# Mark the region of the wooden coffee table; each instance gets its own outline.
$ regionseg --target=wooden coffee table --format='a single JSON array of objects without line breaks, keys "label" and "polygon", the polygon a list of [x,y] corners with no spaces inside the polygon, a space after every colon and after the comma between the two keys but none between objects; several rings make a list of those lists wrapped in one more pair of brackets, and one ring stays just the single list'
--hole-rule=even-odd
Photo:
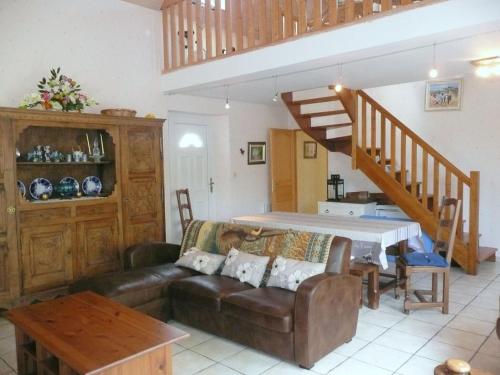
[{"label": "wooden coffee table", "polygon": [[72,375],[81,374],[132,375],[141,374],[172,375],[172,367],[171,344],[189,335],[182,331],[134,310],[91,292],[84,292],[37,304],[18,308],[8,311],[7,318],[15,325],[18,369],[18,374],[33,374]]}]

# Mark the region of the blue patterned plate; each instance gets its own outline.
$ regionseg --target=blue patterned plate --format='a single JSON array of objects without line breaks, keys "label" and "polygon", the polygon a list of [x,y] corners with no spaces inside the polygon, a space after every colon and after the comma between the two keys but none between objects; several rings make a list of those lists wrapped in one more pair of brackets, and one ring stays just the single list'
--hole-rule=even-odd
[{"label": "blue patterned plate", "polygon": [[24,197],[26,196],[26,189],[25,185],[21,180],[17,180],[17,184],[18,190],[21,194],[23,198]]},{"label": "blue patterned plate", "polygon": [[75,178],[71,177],[65,177],[60,180],[60,184],[72,184],[76,192],[79,191],[80,187],[79,183]]},{"label": "blue patterned plate", "polygon": [[37,178],[30,184],[29,191],[31,196],[36,200],[40,199],[40,197],[44,194],[48,194],[49,198],[52,195],[53,187],[50,181],[44,178]]},{"label": "blue patterned plate", "polygon": [[98,177],[94,176],[88,176],[83,180],[82,185],[82,189],[85,194],[85,195],[89,195],[92,196],[100,194],[100,193],[102,189],[102,185],[101,181]]}]

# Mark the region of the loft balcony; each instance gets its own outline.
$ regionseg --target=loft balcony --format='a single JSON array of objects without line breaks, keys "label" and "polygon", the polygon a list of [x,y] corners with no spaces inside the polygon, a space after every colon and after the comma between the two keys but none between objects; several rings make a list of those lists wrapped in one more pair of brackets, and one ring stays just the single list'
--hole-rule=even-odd
[{"label": "loft balcony", "polygon": [[[499,37],[500,5],[498,0],[426,0],[420,1],[398,0],[166,0],[162,2],[164,54],[164,73],[161,79],[161,88],[164,93],[182,93],[204,96],[224,97],[225,87],[231,86],[231,95],[242,100],[259,101],[260,92],[250,82],[258,80],[272,90],[274,77],[279,77],[279,91],[291,91],[326,86],[336,79],[339,64],[343,64],[345,84],[352,88],[365,88],[426,79],[432,59],[432,45],[438,44],[438,62],[444,75],[455,76],[468,70],[471,60],[496,55]],[[486,48],[479,50],[474,47],[478,41]],[[245,91],[244,95],[239,95],[239,91]],[[134,2],[147,0],[126,0]]]},{"label": "loft balcony", "polygon": [[366,22],[378,17],[406,10],[436,2],[435,0],[260,0],[164,0],[162,8],[163,18],[164,74],[180,68],[236,55],[267,46],[273,45],[356,22]]}]

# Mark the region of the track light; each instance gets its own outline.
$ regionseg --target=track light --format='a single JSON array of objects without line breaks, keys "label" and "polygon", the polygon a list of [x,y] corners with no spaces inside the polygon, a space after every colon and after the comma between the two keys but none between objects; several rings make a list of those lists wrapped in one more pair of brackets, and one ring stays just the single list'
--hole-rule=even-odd
[{"label": "track light", "polygon": [[343,90],[342,79],[343,81],[342,70],[342,64],[341,62],[338,66],[338,77],[337,82],[334,87],[334,90],[338,93],[339,93]]},{"label": "track light", "polygon": [[475,70],[476,75],[482,78],[488,78],[492,76],[500,76],[500,57],[498,56],[493,57],[472,61],[471,64],[477,67],[476,72]]},{"label": "track light", "polygon": [[226,86],[226,94],[225,109],[228,110],[231,108],[229,101],[229,88],[230,87]]},{"label": "track light", "polygon": [[276,74],[274,82],[274,90],[275,94],[273,98],[272,99],[273,102],[277,103],[279,98],[278,87],[278,77]]},{"label": "track light", "polygon": [[436,67],[436,45],[434,42],[433,47],[433,63],[432,67],[429,72],[429,77],[435,79],[433,78],[437,78],[439,73]]}]

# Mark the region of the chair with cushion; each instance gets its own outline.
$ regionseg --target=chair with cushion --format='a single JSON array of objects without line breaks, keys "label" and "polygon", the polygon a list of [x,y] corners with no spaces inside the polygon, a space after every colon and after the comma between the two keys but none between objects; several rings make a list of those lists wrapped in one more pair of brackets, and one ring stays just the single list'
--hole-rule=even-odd
[{"label": "chair with cushion", "polygon": [[[398,260],[396,265],[398,276],[404,278],[404,288],[405,292],[404,311],[407,315],[411,309],[416,309],[436,307],[441,307],[443,314],[447,314],[449,309],[449,275],[457,227],[460,215],[461,201],[456,199],[443,197],[442,204],[439,213],[439,221],[433,251],[432,253],[421,253],[415,252],[402,255]],[[412,301],[411,296],[411,276],[416,273],[432,273],[432,290],[415,290],[413,291],[419,302]],[[438,302],[438,275],[443,274],[442,295],[442,300]],[[426,299],[425,295],[431,295],[431,300]]]}]

